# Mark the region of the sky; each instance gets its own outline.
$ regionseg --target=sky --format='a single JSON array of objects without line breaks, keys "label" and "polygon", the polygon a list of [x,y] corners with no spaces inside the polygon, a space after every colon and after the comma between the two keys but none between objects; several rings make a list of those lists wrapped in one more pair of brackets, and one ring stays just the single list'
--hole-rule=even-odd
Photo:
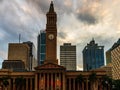
[{"label": "sky", "polygon": [[[57,54],[59,60],[59,49],[60,45],[63,45],[63,43],[72,43],[72,45],[76,45],[77,47],[77,68],[81,70],[83,63],[82,55],[82,51],[87,44],[88,43],[94,38],[96,43],[101,46],[104,46],[104,52],[110,48],[118,39],[120,35],[120,11],[119,13],[120,7],[120,0],[53,0],[56,13],[57,13],[57,22],[58,38],[57,45],[58,49]],[[8,43],[18,43],[19,41],[19,34],[21,34],[21,42],[28,41],[33,41],[37,49],[37,37],[40,31],[40,30],[44,30],[46,27],[46,14],[48,11],[51,0],[0,0],[0,67],[1,67],[3,60],[7,59],[8,51]]]}]

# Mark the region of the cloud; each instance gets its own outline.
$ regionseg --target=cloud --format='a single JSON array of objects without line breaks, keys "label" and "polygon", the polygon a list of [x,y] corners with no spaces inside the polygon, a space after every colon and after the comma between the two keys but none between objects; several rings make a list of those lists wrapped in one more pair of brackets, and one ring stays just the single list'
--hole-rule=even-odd
[{"label": "cloud", "polygon": [[81,1],[78,3],[82,2],[81,6],[78,6],[76,10],[76,14],[78,15],[76,15],[79,20],[84,23],[89,25],[98,23],[99,19],[99,17],[102,17],[98,14],[99,12],[100,7],[101,9],[101,2],[97,0],[84,0],[82,1]]},{"label": "cloud", "polygon": [[93,24],[97,23],[97,19],[89,13],[87,12],[83,13],[81,13],[78,15],[78,19],[79,19],[86,24]]},{"label": "cloud", "polygon": [[43,0],[45,1],[41,0],[31,0],[27,1],[27,0],[25,1],[28,2],[31,6],[36,8],[39,12],[46,14],[46,12],[47,12],[49,8],[50,0]]},{"label": "cloud", "polygon": [[66,39],[67,34],[64,32],[59,32],[58,35],[58,37],[62,39]]},{"label": "cloud", "polygon": [[[119,0],[68,0],[54,0],[55,11],[57,12],[58,20],[57,18],[58,34],[58,45],[59,46],[66,42],[72,43],[73,45],[77,45],[77,62],[80,68],[81,66],[82,68],[82,51],[83,49],[90,40],[94,37],[96,42],[100,45],[104,45],[106,50],[110,48],[114,42],[116,42],[120,35],[120,24],[119,26],[120,20],[120,14],[119,10],[120,10]],[[1,42],[0,49],[1,53],[0,56],[2,56],[2,58],[7,58],[7,51],[8,43],[14,42],[18,42],[18,35],[21,34],[21,42],[24,41],[32,41],[36,46],[37,40],[37,36],[40,30],[46,28],[46,15],[45,17],[46,11],[47,13],[49,9],[49,5],[51,1],[52,0],[11,0],[13,1],[5,0],[1,0],[0,3],[0,44]],[[58,51],[59,51],[59,47],[58,47]]]}]

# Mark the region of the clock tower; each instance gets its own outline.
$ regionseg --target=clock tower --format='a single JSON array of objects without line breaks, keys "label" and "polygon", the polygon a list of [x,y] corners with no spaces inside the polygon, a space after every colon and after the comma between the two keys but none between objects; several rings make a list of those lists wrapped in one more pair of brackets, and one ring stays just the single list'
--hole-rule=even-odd
[{"label": "clock tower", "polygon": [[46,15],[47,19],[46,30],[46,57],[44,63],[51,63],[58,64],[57,55],[57,25],[56,24],[57,20],[57,16],[55,10],[54,12],[54,8],[53,1],[51,1],[50,7],[48,13]]}]

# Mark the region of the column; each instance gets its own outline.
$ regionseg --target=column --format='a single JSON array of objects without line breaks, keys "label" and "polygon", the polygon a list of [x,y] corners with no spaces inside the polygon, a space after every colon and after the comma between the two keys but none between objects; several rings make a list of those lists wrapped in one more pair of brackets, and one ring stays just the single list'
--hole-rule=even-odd
[{"label": "column", "polygon": [[47,90],[49,90],[49,73],[47,73]]},{"label": "column", "polygon": [[103,87],[101,79],[99,77],[99,83],[98,81],[99,86],[99,90],[102,90],[102,86]]},{"label": "column", "polygon": [[59,73],[59,90],[61,90],[61,73]]},{"label": "column", "polygon": [[82,82],[82,90],[84,90],[84,82]]},{"label": "column", "polygon": [[30,90],[32,90],[32,78],[30,78]]},{"label": "column", "polygon": [[55,73],[55,90],[57,90],[56,79],[57,81],[57,73]]},{"label": "column", "polygon": [[0,90],[2,90],[1,84],[1,80],[0,83]]},{"label": "column", "polygon": [[98,90],[98,81],[97,79],[95,84],[97,85],[95,85],[96,89],[97,90]]},{"label": "column", "polygon": [[38,77],[37,72],[35,75],[35,90],[37,90],[38,86],[38,81],[37,83]]},{"label": "column", "polygon": [[8,83],[9,81],[8,90],[11,90],[11,79],[10,80],[9,78]]},{"label": "column", "polygon": [[15,78],[13,78],[13,90],[16,90],[15,85]]},{"label": "column", "polygon": [[86,78],[86,90],[88,90],[88,78]]},{"label": "column", "polygon": [[77,82],[77,90],[79,90],[80,89],[78,80]]},{"label": "column", "polygon": [[75,78],[73,78],[73,90],[75,90]]},{"label": "column", "polygon": [[28,90],[28,78],[26,78],[26,90]]},{"label": "column", "polygon": [[62,81],[63,89],[64,90],[66,90],[66,82],[65,73],[62,73],[63,77],[63,83]]},{"label": "column", "polygon": [[41,90],[41,83],[42,77],[40,73],[39,75],[38,86],[38,90]]},{"label": "column", "polygon": [[43,73],[43,90],[45,90],[45,73]]},{"label": "column", "polygon": [[53,73],[51,73],[51,83],[50,81],[51,85],[50,83],[51,87],[51,90],[53,90]]},{"label": "column", "polygon": [[69,90],[71,90],[71,78],[69,78]]}]

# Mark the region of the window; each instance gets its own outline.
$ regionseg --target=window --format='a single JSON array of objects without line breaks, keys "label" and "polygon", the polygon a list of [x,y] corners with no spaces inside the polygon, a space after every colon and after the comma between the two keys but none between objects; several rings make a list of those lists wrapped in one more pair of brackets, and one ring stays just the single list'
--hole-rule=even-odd
[{"label": "window", "polygon": [[41,51],[39,52],[44,53],[45,53],[45,45],[42,45],[40,49]]}]

